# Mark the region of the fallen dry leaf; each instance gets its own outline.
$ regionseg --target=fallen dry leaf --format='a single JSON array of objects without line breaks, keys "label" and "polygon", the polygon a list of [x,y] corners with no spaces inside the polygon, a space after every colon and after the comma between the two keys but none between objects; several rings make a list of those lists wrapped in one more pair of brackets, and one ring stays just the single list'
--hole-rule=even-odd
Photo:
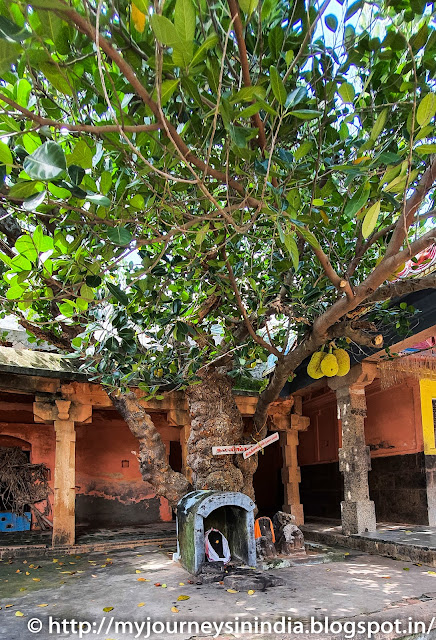
[{"label": "fallen dry leaf", "polygon": [[406,571],[410,571],[410,568],[408,567],[403,567],[403,570]]},{"label": "fallen dry leaf", "polygon": [[39,607],[46,607],[49,605],[45,603],[41,604],[36,605]]},{"label": "fallen dry leaf", "polygon": [[251,589],[247,591],[248,595],[252,595],[256,592],[255,591]]},{"label": "fallen dry leaf", "polygon": [[97,575],[93,574],[90,575],[94,578],[97,578]]},{"label": "fallen dry leaf", "polygon": [[161,586],[161,583],[157,582],[158,583],[154,583],[154,586],[159,587]]},{"label": "fallen dry leaf", "polygon": [[26,576],[29,576],[30,574],[31,573],[27,571],[25,572]]},{"label": "fallen dry leaf", "polygon": [[137,581],[144,582],[147,580],[144,578],[138,578]]},{"label": "fallen dry leaf", "polygon": [[434,571],[428,571],[427,573],[430,575],[436,575],[436,572]]},{"label": "fallen dry leaf", "polygon": [[383,575],[379,577],[382,577],[380,578],[387,579],[391,579],[391,576],[385,575]]},{"label": "fallen dry leaf", "polygon": [[146,604],[143,602],[142,602],[137,605],[138,607],[142,607]]},{"label": "fallen dry leaf", "polygon": [[41,580],[38,578],[32,578],[33,581],[38,582]]},{"label": "fallen dry leaf", "polygon": [[160,586],[163,588],[167,588],[167,584],[165,583]]},{"label": "fallen dry leaf", "polygon": [[233,589],[227,589],[227,592],[232,593],[238,593],[238,591]]},{"label": "fallen dry leaf", "polygon": [[185,583],[181,582],[180,581],[179,586],[185,586]]},{"label": "fallen dry leaf", "polygon": [[186,595],[180,595],[177,599],[178,601],[182,601],[190,599],[190,596]]},{"label": "fallen dry leaf", "polygon": [[15,614],[16,617],[22,617],[25,615],[20,611],[16,611]]},{"label": "fallen dry leaf", "polygon": [[107,607],[103,608],[104,613],[105,612],[109,612],[113,610],[115,608],[113,607]]},{"label": "fallen dry leaf", "polygon": [[171,611],[174,613],[178,613],[179,611],[179,609],[177,607],[173,606],[172,608],[171,606]]},{"label": "fallen dry leaf", "polygon": [[8,604],[4,606],[6,607],[4,608],[9,608],[15,606],[12,604]]},{"label": "fallen dry leaf", "polygon": [[137,574],[143,573],[142,572],[142,571],[137,569],[135,572]]},{"label": "fallen dry leaf", "polygon": [[53,563],[55,563],[59,562],[59,560],[55,558],[53,558]]}]

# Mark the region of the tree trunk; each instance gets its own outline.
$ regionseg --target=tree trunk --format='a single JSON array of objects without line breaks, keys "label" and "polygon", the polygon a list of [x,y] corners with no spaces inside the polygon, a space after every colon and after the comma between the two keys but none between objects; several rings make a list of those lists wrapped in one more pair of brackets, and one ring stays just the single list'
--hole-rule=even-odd
[{"label": "tree trunk", "polygon": [[109,395],[114,405],[125,421],[133,434],[139,441],[139,463],[142,476],[145,482],[150,483],[157,495],[165,497],[173,508],[183,496],[191,490],[191,486],[183,474],[173,471],[168,463],[166,449],[160,435],[150,417],[138,401],[134,393],[124,393],[117,395],[113,393]]},{"label": "tree trunk", "polygon": [[254,498],[252,480],[255,461],[250,459],[244,461],[241,454],[212,456],[212,447],[217,446],[239,444],[243,442],[244,427],[242,418],[233,396],[231,378],[211,368],[201,374],[202,383],[188,387],[187,395],[191,419],[191,429],[187,445],[188,449],[187,462],[193,472],[194,489],[210,489],[226,491],[241,491]]}]

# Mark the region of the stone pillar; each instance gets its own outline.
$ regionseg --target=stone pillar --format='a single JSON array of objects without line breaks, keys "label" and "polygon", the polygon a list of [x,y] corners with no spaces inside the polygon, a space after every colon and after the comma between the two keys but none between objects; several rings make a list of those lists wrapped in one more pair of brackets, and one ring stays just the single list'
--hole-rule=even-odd
[{"label": "stone pillar", "polygon": [[368,472],[370,468],[370,451],[365,442],[364,422],[366,415],[366,407],[365,386],[372,382],[377,372],[376,365],[371,363],[362,363],[353,368],[346,377],[335,377],[329,380],[329,385],[336,393],[339,414],[342,424],[342,447],[339,451],[339,463],[344,481],[344,500],[341,504],[342,531],[346,535],[376,531],[375,504],[369,497]]},{"label": "stone pillar", "polygon": [[425,462],[427,486],[428,522],[429,526],[436,527],[436,455],[425,455]]},{"label": "stone pillar", "polygon": [[76,436],[75,427],[75,422],[90,422],[93,408],[89,405],[75,405],[70,401],[59,399],[36,398],[34,405],[34,416],[35,422],[49,422],[53,421],[56,435],[55,465],[54,474],[53,534],[52,539],[53,546],[73,545],[75,541],[75,451]]},{"label": "stone pillar", "polygon": [[301,473],[298,464],[298,446],[299,436],[297,432],[307,430],[310,421],[309,418],[294,413],[290,413],[290,407],[292,407],[294,402],[292,397],[289,403],[282,402],[272,406],[269,414],[273,424],[271,429],[280,431],[280,441],[282,448],[283,461],[282,478],[284,486],[284,492],[285,496],[284,500],[283,511],[290,513],[295,517],[295,524],[298,526],[304,524],[304,513],[303,506],[300,501],[300,496],[299,485],[301,481]]}]

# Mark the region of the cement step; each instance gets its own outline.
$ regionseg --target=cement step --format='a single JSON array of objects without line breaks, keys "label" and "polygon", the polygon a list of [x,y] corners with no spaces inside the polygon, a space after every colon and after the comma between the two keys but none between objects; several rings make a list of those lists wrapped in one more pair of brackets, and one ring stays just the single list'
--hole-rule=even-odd
[{"label": "cement step", "polygon": [[399,560],[420,564],[436,568],[436,527],[417,526],[389,525],[381,527],[374,533],[355,534],[348,536],[342,534],[340,527],[318,523],[314,524],[308,523],[300,527],[304,534],[306,540],[325,544],[331,546],[338,546],[361,551],[371,554],[384,556]]}]

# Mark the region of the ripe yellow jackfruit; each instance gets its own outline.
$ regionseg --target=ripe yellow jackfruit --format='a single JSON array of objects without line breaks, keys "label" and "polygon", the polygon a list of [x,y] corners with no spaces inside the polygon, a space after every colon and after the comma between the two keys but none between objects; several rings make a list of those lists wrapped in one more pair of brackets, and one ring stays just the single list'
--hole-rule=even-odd
[{"label": "ripe yellow jackfruit", "polygon": [[335,356],[331,352],[322,359],[320,366],[322,373],[328,377],[334,377],[338,372],[338,363]]},{"label": "ripe yellow jackfruit", "polygon": [[348,352],[344,349],[336,349],[332,351],[338,363],[338,370],[337,375],[340,377],[345,376],[350,370],[350,358]]},{"label": "ripe yellow jackfruit", "polygon": [[309,364],[307,368],[307,372],[310,377],[314,379],[318,379],[324,376],[320,368],[321,361],[322,361],[325,355],[322,351],[313,353],[311,358]]}]

